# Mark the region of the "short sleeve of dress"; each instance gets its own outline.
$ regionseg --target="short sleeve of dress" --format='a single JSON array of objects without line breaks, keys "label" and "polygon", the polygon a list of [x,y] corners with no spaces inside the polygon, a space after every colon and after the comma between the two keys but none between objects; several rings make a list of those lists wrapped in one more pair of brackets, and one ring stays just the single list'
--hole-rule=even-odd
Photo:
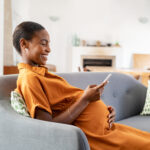
[{"label": "short sleeve of dress", "polygon": [[45,94],[39,79],[37,78],[39,77],[33,76],[26,76],[24,80],[22,81],[21,86],[21,91],[24,98],[29,112],[31,117],[34,118],[35,118],[35,110],[37,107],[43,109],[49,113],[51,115],[52,115],[52,111],[50,107],[50,104]]}]

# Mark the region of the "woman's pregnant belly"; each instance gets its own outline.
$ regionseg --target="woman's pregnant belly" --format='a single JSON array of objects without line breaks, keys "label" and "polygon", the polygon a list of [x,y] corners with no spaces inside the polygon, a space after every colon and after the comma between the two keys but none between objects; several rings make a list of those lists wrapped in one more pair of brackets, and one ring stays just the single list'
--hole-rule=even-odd
[{"label": "woman's pregnant belly", "polygon": [[[108,130],[109,126],[108,122],[108,118],[109,112],[106,105],[104,104],[102,100],[98,100],[98,101],[90,103],[86,108],[74,122],[73,124],[76,126],[77,126],[82,129],[84,133],[88,135],[90,134],[94,134],[93,136],[95,136],[95,133],[98,135],[104,135]],[[91,136],[93,135],[91,135],[89,135]]]}]

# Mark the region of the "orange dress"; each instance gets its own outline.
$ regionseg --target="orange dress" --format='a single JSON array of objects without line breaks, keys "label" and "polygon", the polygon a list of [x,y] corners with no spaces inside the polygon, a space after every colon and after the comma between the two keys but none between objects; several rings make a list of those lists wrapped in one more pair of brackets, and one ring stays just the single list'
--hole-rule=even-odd
[{"label": "orange dress", "polygon": [[[34,67],[27,64],[20,63],[18,66],[19,70],[19,74],[17,82],[17,86],[16,91],[20,93],[24,97],[27,107],[32,118],[36,117],[35,116],[35,108],[38,107],[43,109],[50,113],[54,117],[58,115],[64,111],[69,107],[76,101],[78,100],[83,93],[83,90],[75,87],[71,85],[62,78],[47,71],[47,68],[43,67]],[[114,123],[112,128],[108,130],[108,120],[107,116],[109,113],[107,107],[102,100],[97,101],[95,102],[91,102],[72,124],[76,126],[82,129],[82,130],[86,135],[91,148],[91,150],[146,150],[150,150],[150,133],[143,131],[124,125]]]}]

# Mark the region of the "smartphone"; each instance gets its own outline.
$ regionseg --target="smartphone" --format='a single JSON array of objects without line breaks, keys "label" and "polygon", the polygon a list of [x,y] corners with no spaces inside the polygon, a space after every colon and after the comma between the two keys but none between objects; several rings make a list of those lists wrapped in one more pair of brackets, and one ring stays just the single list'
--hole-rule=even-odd
[{"label": "smartphone", "polygon": [[110,74],[112,73],[108,74],[108,76],[104,79],[102,83],[106,83],[104,82],[108,81],[112,74]]},{"label": "smartphone", "polygon": [[105,86],[107,81],[108,81],[112,74],[111,73],[107,75],[107,76],[99,86],[98,84],[98,88],[102,88],[100,87]]}]

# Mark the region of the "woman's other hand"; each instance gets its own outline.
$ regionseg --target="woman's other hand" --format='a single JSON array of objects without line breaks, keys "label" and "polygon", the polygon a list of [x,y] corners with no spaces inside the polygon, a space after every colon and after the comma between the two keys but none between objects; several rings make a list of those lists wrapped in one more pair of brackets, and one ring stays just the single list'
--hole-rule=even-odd
[{"label": "woman's other hand", "polygon": [[115,120],[116,114],[114,108],[112,106],[108,106],[108,110],[110,113],[108,116],[109,129],[110,128],[111,128]]}]

